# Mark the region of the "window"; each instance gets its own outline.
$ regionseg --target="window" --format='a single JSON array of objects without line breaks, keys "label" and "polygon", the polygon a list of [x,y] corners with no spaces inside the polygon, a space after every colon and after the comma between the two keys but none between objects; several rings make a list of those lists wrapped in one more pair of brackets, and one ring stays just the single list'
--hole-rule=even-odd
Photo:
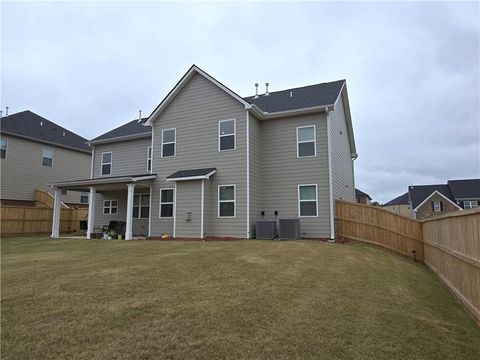
[{"label": "window", "polygon": [[147,171],[149,171],[149,173],[152,169],[152,147],[150,146],[148,146],[147,151]]},{"label": "window", "polygon": [[67,195],[68,193],[68,191],[66,190],[61,190],[61,194],[63,195]]},{"label": "window", "polygon": [[315,125],[307,126],[297,127],[297,158],[306,157],[312,157],[316,156],[316,144]]},{"label": "window", "polygon": [[89,202],[89,194],[85,192],[82,192],[80,196],[80,203],[84,204]]},{"label": "window", "polygon": [[176,144],[176,129],[165,129],[167,130],[162,130],[162,151],[161,156],[162,158],[167,157],[171,157],[175,156]]},{"label": "window", "polygon": [[51,167],[53,163],[53,150],[46,148],[44,148],[42,152],[42,165],[45,166],[49,166]]},{"label": "window", "polygon": [[160,217],[163,218],[171,218],[173,217],[174,209],[174,189],[161,189],[160,192],[161,193],[160,200]]},{"label": "window", "polygon": [[118,212],[118,201],[116,200],[104,200],[103,213],[105,215],[110,215],[117,214]]},{"label": "window", "polygon": [[298,188],[299,210],[299,217],[316,217],[318,212],[317,199],[318,199],[317,192],[317,185],[299,185]]},{"label": "window", "polygon": [[231,217],[231,218],[235,217],[235,197],[236,189],[235,185],[222,185],[218,187],[218,217]]},{"label": "window", "polygon": [[467,201],[463,201],[464,210],[465,209],[479,208],[478,207],[478,201],[476,200],[465,200]]},{"label": "window", "polygon": [[111,174],[112,166],[112,152],[106,152],[101,154],[101,175],[109,175]]},{"label": "window", "polygon": [[7,149],[7,140],[5,139],[0,139],[0,158],[2,159],[6,159]]},{"label": "window", "polygon": [[443,205],[442,201],[436,201],[432,202],[432,210],[436,212],[439,212],[443,210]]},{"label": "window", "polygon": [[236,122],[235,118],[230,120],[225,120],[219,121],[219,151],[235,150],[236,142],[235,138],[236,130]]},{"label": "window", "polygon": [[135,194],[134,196],[133,211],[133,218],[143,219],[149,217],[150,199],[150,195],[148,194]]}]

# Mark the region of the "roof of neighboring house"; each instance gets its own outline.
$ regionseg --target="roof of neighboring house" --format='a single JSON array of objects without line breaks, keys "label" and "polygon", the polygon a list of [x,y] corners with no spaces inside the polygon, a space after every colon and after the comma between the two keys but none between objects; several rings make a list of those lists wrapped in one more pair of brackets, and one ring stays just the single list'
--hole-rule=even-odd
[{"label": "roof of neighboring house", "polygon": [[372,198],[366,193],[356,188],[355,189],[355,195],[356,197],[360,196],[364,196],[368,197],[369,200],[372,200]]},{"label": "roof of neighboring house", "polygon": [[480,198],[480,179],[466,179],[462,180],[448,180],[447,184],[448,184],[455,199],[473,199]]},{"label": "roof of neighboring house", "polygon": [[90,142],[94,143],[94,142],[116,138],[120,138],[134,136],[139,135],[150,135],[152,130],[151,126],[143,126],[147,118],[142,118],[140,122],[138,119],[133,120],[112,130],[101,135],[91,140]]},{"label": "roof of neighboring house", "polygon": [[55,145],[85,152],[91,152],[90,146],[86,143],[88,140],[36,114],[31,111],[27,110],[0,118],[0,130],[2,133],[9,134]]},{"label": "roof of neighboring house", "polygon": [[262,94],[255,98],[255,96],[245,97],[244,100],[259,107],[262,110],[269,113],[307,108],[323,106],[333,105],[340,94],[344,84],[345,80],[336,81],[283,90],[269,93],[269,95]]},{"label": "roof of neighboring house", "polygon": [[437,191],[439,192],[454,203],[455,203],[455,199],[448,185],[413,185],[409,187],[409,194],[413,210],[415,209],[427,198],[434,192]]},{"label": "roof of neighboring house", "polygon": [[409,196],[408,192],[399,196],[384,204],[382,205],[385,206],[396,205],[405,204],[409,204]]}]

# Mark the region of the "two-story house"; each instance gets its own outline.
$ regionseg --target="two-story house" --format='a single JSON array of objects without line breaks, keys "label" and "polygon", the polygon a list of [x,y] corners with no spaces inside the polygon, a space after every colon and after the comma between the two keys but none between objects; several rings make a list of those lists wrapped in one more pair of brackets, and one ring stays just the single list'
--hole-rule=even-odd
[{"label": "two-story house", "polygon": [[[0,118],[0,157],[1,175],[0,202],[5,205],[16,205],[31,206],[35,204],[35,190],[51,191],[47,184],[65,178],[82,178],[90,175],[91,157],[90,147],[86,144],[88,140],[30,111],[24,111]],[[88,203],[88,195],[64,190],[61,194],[61,200],[66,203],[75,204]]]},{"label": "two-story house", "polygon": [[[88,236],[111,220],[126,221],[126,240],[137,234],[145,234],[153,238],[166,234],[175,238],[254,238],[256,221],[262,219],[299,218],[302,238],[335,238],[334,225],[334,199],[339,198],[355,202],[354,170],[353,161],[357,156],[354,139],[346,84],[344,80],[291,89],[243,98],[194,65],[187,72],[147,119],[135,120],[92,140],[92,172],[89,179],[53,183],[58,195],[62,189],[88,190],[90,194]],[[57,206],[53,224],[52,236],[58,236],[58,216],[60,209]]]}]

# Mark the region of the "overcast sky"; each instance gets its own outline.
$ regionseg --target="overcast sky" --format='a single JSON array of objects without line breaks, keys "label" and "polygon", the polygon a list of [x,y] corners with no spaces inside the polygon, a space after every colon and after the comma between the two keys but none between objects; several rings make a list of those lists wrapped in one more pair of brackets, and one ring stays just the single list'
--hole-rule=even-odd
[{"label": "overcast sky", "polygon": [[19,3],[1,2],[1,107],[9,106],[12,113],[29,109],[89,139],[93,138],[138,116],[138,109],[148,116],[190,66],[194,63],[239,94],[246,96],[254,94],[254,82],[269,82],[271,91],[346,78],[359,157],[356,163],[356,186],[369,194],[377,201],[385,202],[405,192],[409,184],[444,183],[447,179],[480,177],[480,145],[479,3],[433,2],[382,3],[368,2],[347,3],[307,2],[303,3],[247,2],[230,3],[92,2]]}]

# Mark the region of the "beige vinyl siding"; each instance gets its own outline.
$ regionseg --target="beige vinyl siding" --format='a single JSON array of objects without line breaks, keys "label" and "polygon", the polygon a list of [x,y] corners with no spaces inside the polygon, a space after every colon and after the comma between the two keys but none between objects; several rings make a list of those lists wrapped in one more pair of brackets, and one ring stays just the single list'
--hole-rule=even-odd
[{"label": "beige vinyl siding", "polygon": [[[108,225],[110,221],[126,221],[127,188],[125,185],[125,190],[107,191],[101,193],[97,193],[95,197],[95,206],[94,227],[95,231],[100,231],[104,225]],[[148,235],[148,219],[137,219],[133,219],[132,231],[133,235]],[[104,200],[118,200],[118,213],[111,215],[103,215],[103,204]],[[138,189],[134,194],[145,193],[149,193],[149,189]]]},{"label": "beige vinyl siding", "polygon": [[[265,219],[274,219],[274,210],[279,212],[278,218],[298,218],[298,185],[307,184],[317,184],[318,194],[318,217],[301,218],[301,236],[307,238],[326,238],[330,236],[329,213],[328,157],[326,117],[324,113],[314,114],[274,120],[260,120],[261,136],[261,161],[260,172],[263,182],[259,196],[261,200],[259,209],[254,220],[261,218],[259,211],[265,210]],[[316,135],[316,157],[297,158],[296,127],[308,125],[315,125]]]},{"label": "beige vinyl siding", "polygon": [[112,169],[111,174],[105,176],[114,176],[129,175],[146,174],[150,172],[147,169],[147,160],[148,148],[151,144],[151,137],[143,138],[99,145],[95,145],[94,177],[101,177],[101,159],[102,153],[108,152],[112,152]]},{"label": "beige vinyl siding", "polygon": [[335,106],[335,110],[330,113],[330,130],[332,165],[332,181],[333,195],[335,199],[343,199],[349,201],[355,202],[355,198],[353,164],[347,130],[342,96],[340,96]]},{"label": "beige vinyl siding", "polygon": [[[246,236],[246,112],[243,105],[209,81],[197,74],[190,80],[163,112],[154,122],[153,173],[157,173],[157,178],[154,183],[152,203],[153,207],[152,236],[159,236],[165,232],[168,222],[159,218],[159,195],[160,188],[172,187],[173,183],[166,181],[166,177],[178,170],[182,170],[215,167],[218,172],[205,182],[206,190],[204,233],[208,236],[231,236],[243,238]],[[236,184],[237,206],[236,210],[237,214],[236,219],[217,219],[217,185]],[[222,152],[218,152],[218,121],[236,118],[236,150]],[[176,153],[174,157],[161,158],[161,137],[162,129],[176,128]],[[196,190],[188,188],[188,191],[197,191],[198,194],[192,195],[192,201],[200,203],[200,185],[201,181],[197,181]],[[177,206],[185,206],[178,203],[185,196],[179,192],[183,189],[179,187],[177,191]],[[178,237],[183,234],[182,223],[178,221],[176,229]],[[173,223],[168,234],[173,233]],[[191,203],[190,207],[196,207],[196,203]],[[200,228],[196,233],[199,238]]]},{"label": "beige vinyl siding", "polygon": [[[195,180],[193,181],[183,181],[178,183],[177,188],[177,201],[176,214],[177,218],[176,227],[176,238],[201,238],[201,188],[202,184],[201,180]],[[187,212],[192,212],[189,221]]]},{"label": "beige vinyl siding", "polygon": [[262,189],[264,184],[262,180],[262,137],[260,121],[250,113],[250,121],[249,125],[250,131],[250,187],[250,229],[252,237],[255,235],[255,224],[256,220],[261,219],[262,203],[263,203],[262,196]]},{"label": "beige vinyl siding", "polygon": [[[26,200],[35,200],[35,190],[52,191],[46,184],[67,180],[81,179],[90,177],[91,154],[71,150],[61,147],[25,139],[19,137],[1,134],[1,137],[7,140],[7,154],[6,159],[0,159],[1,171],[1,190],[0,197],[5,199]],[[54,153],[53,156],[53,162],[51,167],[42,165],[42,152],[44,148],[52,149]],[[62,201],[80,203],[80,192],[68,191],[67,195],[62,195]]]}]

